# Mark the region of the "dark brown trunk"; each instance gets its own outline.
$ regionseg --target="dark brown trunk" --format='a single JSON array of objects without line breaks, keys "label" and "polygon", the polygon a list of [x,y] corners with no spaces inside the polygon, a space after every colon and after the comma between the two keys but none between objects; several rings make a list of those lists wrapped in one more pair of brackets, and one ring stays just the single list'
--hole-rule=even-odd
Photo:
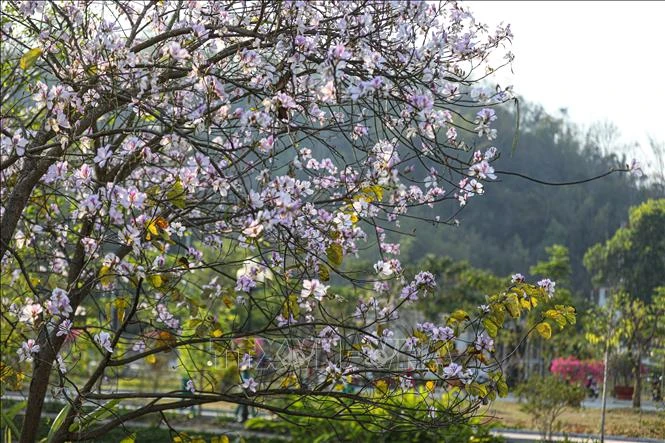
[{"label": "dark brown trunk", "polygon": [[639,345],[636,359],[633,370],[634,374],[634,389],[632,399],[632,404],[633,408],[641,408],[641,390],[642,386],[641,381],[641,348]]},{"label": "dark brown trunk", "polygon": [[35,358],[35,364],[29,389],[28,402],[26,408],[19,443],[33,443],[36,439],[45,397],[47,391],[49,386],[49,379],[52,367],[55,357],[63,342],[64,338],[51,336],[49,341],[46,338],[46,332],[39,339],[41,350]]}]

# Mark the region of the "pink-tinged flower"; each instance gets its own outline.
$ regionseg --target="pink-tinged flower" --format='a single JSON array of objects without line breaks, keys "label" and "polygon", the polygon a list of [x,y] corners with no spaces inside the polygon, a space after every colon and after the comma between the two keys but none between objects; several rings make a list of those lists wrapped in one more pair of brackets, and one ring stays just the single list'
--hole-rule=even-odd
[{"label": "pink-tinged flower", "polygon": [[637,159],[633,158],[629,164],[627,164],[627,167],[630,173],[635,176],[640,177],[644,174],[640,164],[637,160]]},{"label": "pink-tinged flower", "polygon": [[414,280],[417,285],[423,287],[427,289],[434,289],[437,285],[435,279],[432,273],[425,271],[421,271],[415,276]]},{"label": "pink-tinged flower", "polygon": [[93,160],[99,167],[103,168],[111,157],[113,153],[108,146],[101,146],[98,150]]},{"label": "pink-tinged flower", "polygon": [[189,58],[190,56],[187,50],[181,47],[177,41],[172,41],[165,47],[165,51],[168,55],[175,60],[183,60]]},{"label": "pink-tinged flower", "polygon": [[262,153],[266,154],[270,152],[273,148],[274,144],[274,139],[273,135],[270,135],[270,136],[266,138],[262,138],[259,142],[259,149]]},{"label": "pink-tinged flower", "polygon": [[121,193],[121,197],[120,202],[122,206],[128,209],[133,208],[140,210],[143,206],[144,201],[146,197],[145,193],[139,191],[136,187],[132,186]]},{"label": "pink-tinged flower", "polygon": [[322,102],[327,103],[334,102],[336,97],[336,90],[334,80],[330,80],[318,90],[317,95]]},{"label": "pink-tinged flower", "polygon": [[380,260],[374,266],[375,271],[380,275],[383,276],[387,277],[391,276],[394,272],[391,265],[390,261],[385,262]]},{"label": "pink-tinged flower", "polygon": [[352,53],[346,48],[344,44],[340,43],[339,43],[332,48],[331,47],[330,53],[333,58],[341,60],[347,60],[351,58],[352,57]]},{"label": "pink-tinged flower", "polygon": [[522,283],[525,281],[525,277],[520,273],[516,273],[511,276],[511,283],[515,284],[518,283]]},{"label": "pink-tinged flower", "polygon": [[481,352],[486,351],[491,352],[494,347],[494,341],[489,336],[484,333],[478,336],[474,342],[475,349]]},{"label": "pink-tinged flower", "polygon": [[457,363],[453,362],[447,366],[443,369],[443,373],[446,378],[457,378],[461,375],[462,371],[462,366]]},{"label": "pink-tinged flower", "polygon": [[261,235],[262,232],[264,228],[262,224],[261,224],[259,220],[253,220],[251,224],[242,231],[243,235],[244,235],[249,238],[255,238]]},{"label": "pink-tinged flower", "polygon": [[29,339],[23,343],[17,351],[19,357],[19,361],[33,361],[33,354],[37,354],[40,350],[40,346],[36,344],[35,339]]},{"label": "pink-tinged flower", "polygon": [[318,279],[311,280],[303,280],[303,288],[301,292],[301,297],[304,299],[312,295],[318,300],[321,301],[326,294],[329,286],[323,285]]},{"label": "pink-tinged flower", "polygon": [[254,279],[252,279],[248,274],[243,274],[237,279],[236,283],[235,290],[249,293],[252,288],[256,287],[256,283]]},{"label": "pink-tinged flower", "polygon": [[488,123],[496,120],[497,118],[496,114],[494,110],[490,108],[482,108],[477,114],[476,122]]},{"label": "pink-tinged flower", "polygon": [[251,377],[250,377],[241,385],[243,389],[248,390],[254,393],[256,392],[258,385],[258,383]]},{"label": "pink-tinged flower", "polygon": [[480,161],[480,162],[475,164],[470,167],[470,172],[471,176],[477,176],[482,179],[486,179],[488,178],[493,180],[497,178],[494,172],[494,168],[485,160]]},{"label": "pink-tinged flower", "polygon": [[467,184],[469,185],[464,189],[473,194],[481,195],[485,192],[484,191],[482,183],[481,183],[474,179],[473,179]]},{"label": "pink-tinged flower", "polygon": [[457,132],[456,128],[452,127],[451,127],[447,130],[446,135],[447,139],[450,141],[454,141],[456,140],[458,135]]},{"label": "pink-tinged flower", "polygon": [[93,169],[87,164],[83,164],[74,174],[76,181],[77,186],[81,186],[81,184],[85,184],[89,183],[93,176]]},{"label": "pink-tinged flower", "polygon": [[94,336],[94,339],[99,345],[101,347],[108,352],[110,353],[114,352],[111,344],[110,335],[108,332],[102,331]]},{"label": "pink-tinged flower", "polygon": [[546,290],[550,298],[554,297],[556,283],[555,282],[550,280],[551,279],[544,279],[537,282],[537,285],[542,288]]},{"label": "pink-tinged flower", "polygon": [[44,183],[50,184],[58,180],[64,179],[68,169],[68,161],[60,161],[50,166],[47,172],[43,178]]},{"label": "pink-tinged flower", "polygon": [[25,322],[34,323],[39,317],[43,311],[43,309],[41,305],[34,303],[35,304],[30,303],[24,307],[19,318],[20,322]]},{"label": "pink-tinged flower", "polygon": [[186,385],[186,389],[193,394],[194,394],[196,389],[195,389],[193,381],[191,379],[187,381]]},{"label": "pink-tinged flower", "polygon": [[69,317],[73,310],[70,304],[70,301],[67,295],[67,292],[59,288],[55,288],[52,292],[50,299],[46,302],[47,310],[51,315],[59,315],[65,317]]},{"label": "pink-tinged flower", "polygon": [[62,336],[69,337],[71,334],[72,323],[70,319],[66,319],[61,323],[60,323],[58,327],[58,331],[55,336]]}]

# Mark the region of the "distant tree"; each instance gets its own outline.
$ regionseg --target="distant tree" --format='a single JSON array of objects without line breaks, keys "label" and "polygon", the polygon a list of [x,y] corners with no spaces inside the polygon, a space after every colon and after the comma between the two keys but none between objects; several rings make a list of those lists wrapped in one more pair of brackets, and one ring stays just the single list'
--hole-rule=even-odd
[{"label": "distant tree", "polygon": [[[551,183],[566,183],[570,178],[583,179],[591,170],[599,174],[628,163],[629,159],[620,153],[627,151],[610,134],[603,139],[596,134],[587,138],[584,132],[567,118],[549,115],[536,105],[521,99],[519,115],[509,106],[497,110],[503,130],[497,135],[504,145],[510,145],[513,141],[510,125],[519,117],[520,127],[518,142],[513,152],[503,152],[494,164],[503,186],[486,189],[493,198],[475,202],[455,217],[461,222],[455,229],[442,229],[432,225],[416,225],[414,221],[404,219],[402,225],[408,233],[417,229],[417,235],[409,239],[409,245],[403,244],[403,255],[416,262],[427,253],[448,255],[455,260],[467,260],[473,267],[490,271],[496,275],[506,275],[525,269],[537,261],[546,259],[545,247],[556,243],[568,247],[571,269],[571,292],[586,294],[591,289],[589,276],[583,264],[583,255],[593,244],[604,241],[620,227],[630,206],[638,204],[651,196],[660,195],[654,179],[629,175],[614,175],[602,180],[584,183],[577,186],[546,186],[523,177],[509,174],[515,172]],[[433,209],[443,219],[450,215]],[[502,218],[487,216],[502,212]]]},{"label": "distant tree", "polygon": [[587,339],[596,344],[605,343],[609,345],[610,353],[620,345],[627,349],[633,376],[633,406],[638,409],[641,405],[642,376],[641,371],[643,358],[649,355],[650,348],[653,343],[662,341],[665,337],[665,288],[660,287],[655,290],[651,302],[636,298],[625,292],[621,291],[614,294],[608,306],[597,309],[586,315],[584,321],[587,325]]},{"label": "distant tree", "polygon": [[584,264],[591,273],[595,284],[619,289],[629,293],[631,297],[640,299],[648,302],[654,293],[656,287],[665,285],[665,234],[665,199],[652,199],[630,209],[628,224],[618,229],[610,239],[603,243],[599,243],[591,247],[584,256]]}]

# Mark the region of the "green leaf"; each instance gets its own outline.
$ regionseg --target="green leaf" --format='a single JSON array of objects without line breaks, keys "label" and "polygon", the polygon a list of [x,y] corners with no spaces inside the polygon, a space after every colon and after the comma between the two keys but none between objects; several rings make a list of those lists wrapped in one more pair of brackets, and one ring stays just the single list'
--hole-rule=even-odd
[{"label": "green leaf", "polygon": [[168,199],[171,204],[180,209],[184,209],[186,205],[184,195],[185,197],[185,192],[179,177],[173,185],[172,185],[170,190],[166,194]]},{"label": "green leaf", "polygon": [[488,392],[488,390],[486,386],[477,382],[473,382],[467,386],[466,389],[470,394],[481,398],[487,396]]},{"label": "green leaf", "polygon": [[36,62],[39,57],[43,52],[41,48],[33,48],[28,51],[21,57],[19,65],[21,69],[26,70],[33,66]]},{"label": "green leaf", "polygon": [[506,397],[508,394],[508,388],[507,384],[503,378],[499,379],[501,380],[498,380],[496,385],[498,394],[501,397]]},{"label": "green leaf", "polygon": [[552,333],[552,329],[550,325],[549,324],[545,322],[540,322],[536,327],[536,329],[541,336],[545,339],[547,339],[551,338]]},{"label": "green leaf", "polygon": [[102,420],[113,414],[116,411],[112,410],[120,403],[120,399],[114,399],[103,405],[93,411],[82,419],[80,423],[73,423],[69,428],[69,432],[75,432],[80,429],[80,430],[84,430],[93,422]]},{"label": "green leaf", "polygon": [[337,243],[333,243],[327,248],[326,252],[328,260],[335,266],[341,266],[343,259],[343,253],[342,246]]},{"label": "green leaf", "polygon": [[71,408],[71,404],[68,403],[63,407],[54,420],[48,433],[47,438],[47,443],[51,443],[56,433],[62,425],[69,412]]},{"label": "green leaf", "polygon": [[10,442],[12,441],[11,436],[13,431],[13,433],[18,436],[20,434],[19,430],[13,420],[16,415],[26,407],[28,401],[21,401],[9,408],[0,408],[0,415],[2,426],[6,428],[5,435],[5,441]]}]

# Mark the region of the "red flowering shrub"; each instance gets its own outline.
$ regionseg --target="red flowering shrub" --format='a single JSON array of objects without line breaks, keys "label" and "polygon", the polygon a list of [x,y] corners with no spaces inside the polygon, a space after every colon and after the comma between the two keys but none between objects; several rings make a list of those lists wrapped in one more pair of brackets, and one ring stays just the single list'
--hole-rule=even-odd
[{"label": "red flowering shrub", "polygon": [[603,376],[603,371],[604,367],[602,362],[594,360],[587,360],[581,361],[572,356],[567,357],[561,357],[553,360],[550,369],[551,373],[558,375],[567,380],[573,382],[577,382],[583,384],[586,380],[587,376],[591,375],[598,383],[602,382]]}]

